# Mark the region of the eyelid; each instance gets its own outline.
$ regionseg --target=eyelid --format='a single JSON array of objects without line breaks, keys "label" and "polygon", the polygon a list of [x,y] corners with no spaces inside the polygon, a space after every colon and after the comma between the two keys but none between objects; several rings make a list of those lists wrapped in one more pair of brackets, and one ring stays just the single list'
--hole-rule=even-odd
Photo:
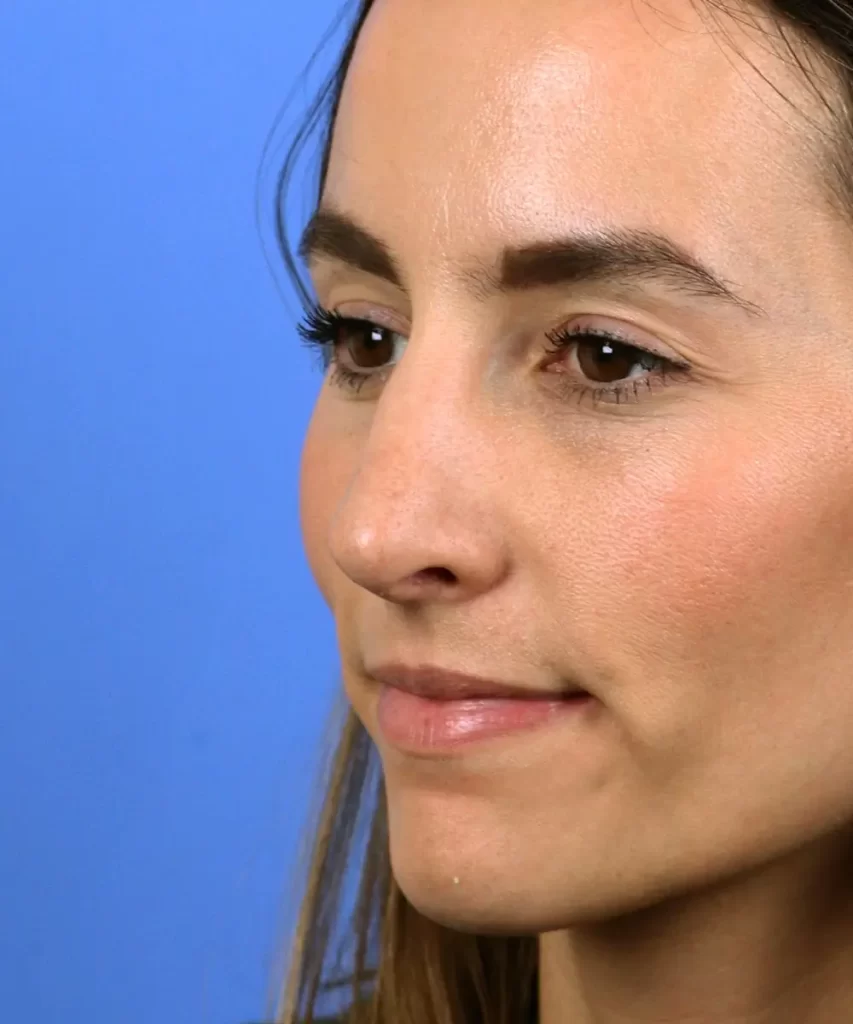
[{"label": "eyelid", "polygon": [[626,345],[633,345],[639,348],[645,348],[667,358],[671,350],[655,335],[622,317],[600,312],[573,312],[555,319],[552,327],[547,328],[546,335],[559,331],[576,329],[582,326],[607,332],[624,340]]},{"label": "eyelid", "polygon": [[684,362],[686,358],[670,346],[661,341],[658,335],[620,316],[602,313],[578,312],[568,316],[564,316],[554,322],[554,326],[547,329],[545,334],[551,334],[565,330],[575,330],[582,326],[605,331],[618,337],[627,346],[639,348],[661,358],[675,362]]},{"label": "eyelid", "polygon": [[331,304],[327,307],[342,317],[349,319],[366,321],[408,338],[411,327],[398,317],[386,309],[371,303],[360,302],[355,300],[344,300],[346,301]]}]

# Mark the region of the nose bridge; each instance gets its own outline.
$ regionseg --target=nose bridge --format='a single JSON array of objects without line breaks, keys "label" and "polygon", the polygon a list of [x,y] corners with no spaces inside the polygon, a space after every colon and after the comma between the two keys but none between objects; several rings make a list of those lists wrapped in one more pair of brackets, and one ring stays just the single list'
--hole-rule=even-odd
[{"label": "nose bridge", "polygon": [[470,339],[455,338],[436,320],[431,326],[411,335],[403,356],[390,374],[375,405],[347,489],[338,506],[332,523],[331,548],[341,568],[359,584],[389,597],[417,572],[440,569],[469,580],[490,578],[495,568],[498,546],[494,499],[489,490],[495,456],[495,437],[490,428],[482,394],[482,354]]},{"label": "nose bridge", "polygon": [[413,481],[420,481],[424,496],[430,487],[462,482],[478,465],[482,470],[488,462],[493,433],[488,426],[483,391],[485,344],[446,312],[412,331],[402,357],[391,372],[378,399],[361,455],[358,474],[365,484],[387,487],[391,493]]}]

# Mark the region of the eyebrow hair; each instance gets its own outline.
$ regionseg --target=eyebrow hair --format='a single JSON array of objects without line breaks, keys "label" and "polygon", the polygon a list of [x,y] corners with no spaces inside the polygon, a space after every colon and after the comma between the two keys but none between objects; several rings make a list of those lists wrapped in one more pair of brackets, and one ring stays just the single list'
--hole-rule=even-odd
[{"label": "eyebrow hair", "polygon": [[[609,229],[504,248],[494,270],[478,259],[465,269],[464,276],[472,293],[482,299],[495,294],[508,294],[543,287],[567,286],[582,283],[636,284],[651,281],[696,297],[713,299],[732,305],[753,316],[767,316],[762,308],[740,296],[718,275],[667,236],[652,231],[639,229]],[[350,216],[327,206],[316,211],[304,231],[298,247],[299,256],[306,265],[322,257],[331,258],[405,289],[403,274],[389,247]]]}]

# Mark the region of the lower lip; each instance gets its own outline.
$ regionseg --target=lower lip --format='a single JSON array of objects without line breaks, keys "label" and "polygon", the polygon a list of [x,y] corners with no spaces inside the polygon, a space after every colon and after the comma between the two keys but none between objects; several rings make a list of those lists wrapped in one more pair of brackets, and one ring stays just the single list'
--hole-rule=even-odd
[{"label": "lower lip", "polygon": [[536,699],[486,698],[458,700],[438,700],[421,697],[385,684],[380,691],[377,714],[380,729],[388,741],[396,746],[411,750],[432,751],[457,748],[484,739],[535,728],[567,715],[575,715],[594,701],[590,694],[583,694],[558,700]]}]

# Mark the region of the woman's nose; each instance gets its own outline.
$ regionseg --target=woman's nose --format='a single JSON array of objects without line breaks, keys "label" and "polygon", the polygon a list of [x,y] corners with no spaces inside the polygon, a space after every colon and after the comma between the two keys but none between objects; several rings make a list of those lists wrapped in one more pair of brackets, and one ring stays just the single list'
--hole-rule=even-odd
[{"label": "woman's nose", "polygon": [[424,378],[415,381],[413,362],[404,369],[401,360],[379,398],[349,483],[331,521],[329,537],[331,552],[340,569],[358,585],[392,602],[463,601],[495,585],[507,570],[506,537],[503,530],[500,446],[477,397],[477,388],[457,375],[454,383],[429,386]]}]

